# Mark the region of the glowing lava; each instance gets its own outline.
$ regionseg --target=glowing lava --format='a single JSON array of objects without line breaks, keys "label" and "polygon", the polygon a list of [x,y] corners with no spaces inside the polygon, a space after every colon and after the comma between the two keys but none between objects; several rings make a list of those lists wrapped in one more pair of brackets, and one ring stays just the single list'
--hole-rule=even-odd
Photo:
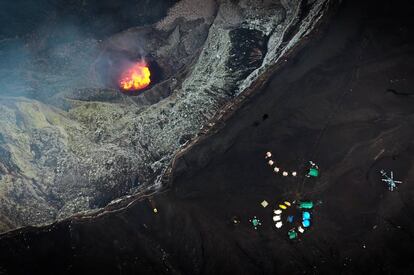
[{"label": "glowing lava", "polygon": [[121,75],[119,83],[122,89],[127,91],[131,91],[140,90],[146,88],[151,82],[150,78],[151,74],[148,66],[145,61],[141,61],[136,63],[129,68]]}]

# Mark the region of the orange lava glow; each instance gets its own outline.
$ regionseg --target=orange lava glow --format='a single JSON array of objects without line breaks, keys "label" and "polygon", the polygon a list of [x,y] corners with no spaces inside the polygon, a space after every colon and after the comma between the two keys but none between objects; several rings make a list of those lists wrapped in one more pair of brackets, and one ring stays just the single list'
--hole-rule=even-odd
[{"label": "orange lava glow", "polygon": [[145,61],[141,61],[136,63],[129,68],[121,75],[119,83],[122,89],[127,91],[131,91],[140,90],[146,88],[151,82],[150,78],[151,74],[148,66]]}]

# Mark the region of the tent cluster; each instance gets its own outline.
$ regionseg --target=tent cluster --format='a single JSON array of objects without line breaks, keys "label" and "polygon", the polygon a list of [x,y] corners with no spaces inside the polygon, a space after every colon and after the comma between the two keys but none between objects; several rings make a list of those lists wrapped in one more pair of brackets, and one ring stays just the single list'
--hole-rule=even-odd
[{"label": "tent cluster", "polygon": [[297,172],[295,171],[289,171],[285,170],[278,166],[276,166],[275,162],[272,158],[272,154],[271,152],[267,152],[265,155],[265,159],[269,160],[268,161],[268,164],[272,167],[274,172],[278,174],[281,173],[282,176],[286,177],[290,175],[291,176],[295,177],[297,176]]},{"label": "tent cluster", "polygon": [[298,203],[297,207],[291,208],[294,205],[296,205],[296,201],[290,202],[285,200],[284,203],[278,205],[278,209],[274,209],[273,221],[277,229],[281,229],[285,222],[292,227],[288,232],[289,239],[296,239],[299,233],[303,234],[307,228],[309,228],[311,224],[311,213],[310,211],[313,207],[313,201],[303,201]]},{"label": "tent cluster", "polygon": [[279,209],[273,211],[274,213],[273,220],[275,223],[275,227],[277,228],[281,228],[283,225],[282,216],[283,210],[285,210],[292,205],[290,202],[286,201],[282,204],[279,204]]},{"label": "tent cluster", "polygon": [[[277,208],[273,210],[273,214],[272,218],[274,225],[276,229],[280,229],[284,226],[290,228],[288,231],[288,235],[289,239],[295,239],[298,237],[298,233],[302,234],[311,226],[311,222],[312,216],[311,212],[315,204],[311,201],[295,201],[291,202],[286,200],[281,203],[277,204]],[[249,221],[249,222],[256,231],[262,224],[261,220],[257,216],[253,216]],[[259,204],[265,209],[269,204],[265,199]],[[241,222],[234,216],[232,220],[235,225]]]},{"label": "tent cluster", "polygon": [[[277,166],[275,162],[272,158],[273,154],[269,151],[265,153],[265,158],[267,161],[268,165],[272,167],[273,171],[278,174],[280,173],[282,176],[286,177],[291,176],[295,177],[299,174],[298,173],[297,171],[287,171],[286,169],[282,169],[278,164]],[[310,165],[309,169],[305,175],[307,177],[318,177],[319,175],[319,168],[317,164],[312,161],[309,161]]]},{"label": "tent cluster", "polygon": [[[295,239],[298,237],[298,233],[303,234],[311,225],[311,220],[312,216],[311,211],[313,209],[314,205],[312,201],[305,201],[295,202],[285,201],[277,206],[279,207],[273,210],[273,218],[274,226],[279,230],[285,225],[289,227],[288,234],[289,239]],[[270,151],[265,153],[265,159],[268,165],[272,168],[275,173],[280,174],[285,177],[291,176],[294,177],[298,176],[298,171],[288,171],[287,169],[283,169],[274,161],[272,153]],[[304,172],[304,176],[309,177],[319,177],[319,168],[317,164],[310,160],[308,169]],[[270,204],[265,200],[260,203],[265,208]],[[250,221],[253,225],[256,230],[258,226],[254,224],[255,218]]]}]

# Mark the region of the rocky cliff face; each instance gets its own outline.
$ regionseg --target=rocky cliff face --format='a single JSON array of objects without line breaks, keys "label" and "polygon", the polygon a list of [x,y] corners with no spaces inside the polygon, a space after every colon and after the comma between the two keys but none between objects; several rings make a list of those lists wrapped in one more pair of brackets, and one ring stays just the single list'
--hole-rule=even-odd
[{"label": "rocky cliff face", "polygon": [[[103,207],[112,200],[147,188],[158,188],[160,177],[176,152],[197,134],[202,126],[208,121],[227,103],[237,96],[312,31],[328,7],[328,0],[306,1],[191,1],[182,0],[170,10],[166,18],[153,25],[128,29],[102,41],[91,39],[78,40],[37,53],[29,65],[32,75],[44,70],[49,73],[41,74],[41,83],[23,97],[1,97],[0,102],[1,117],[0,127],[0,227],[2,231],[26,225],[36,225],[67,217],[77,212]],[[129,97],[115,90],[104,82],[107,76],[101,72],[119,54],[131,57],[146,56],[156,61],[162,72],[162,77],[149,89],[136,97]]]}]

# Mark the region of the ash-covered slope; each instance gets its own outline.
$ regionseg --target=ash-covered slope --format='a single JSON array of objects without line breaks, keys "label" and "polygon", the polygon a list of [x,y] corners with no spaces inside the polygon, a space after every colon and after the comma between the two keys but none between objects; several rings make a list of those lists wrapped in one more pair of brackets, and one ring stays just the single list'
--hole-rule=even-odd
[{"label": "ash-covered slope", "polygon": [[[27,77],[23,79],[29,83],[21,98],[1,97],[0,108],[4,115],[0,120],[0,211],[1,231],[21,226],[40,224],[67,217],[74,213],[104,206],[113,199],[148,188],[158,188],[159,179],[174,155],[184,144],[196,136],[202,126],[214,116],[223,106],[231,101],[309,34],[322,17],[328,6],[328,0],[310,1],[189,1],[183,0],[171,9],[167,17],[154,25],[132,28],[101,41],[94,39],[79,39],[62,44],[57,47],[48,47],[29,40],[29,47],[36,48],[34,56],[27,65],[28,73],[38,81],[34,87]],[[135,58],[146,56],[156,61],[163,75],[157,83],[137,97],[129,97],[113,89],[107,82],[107,69],[115,57],[121,55]]]}]

